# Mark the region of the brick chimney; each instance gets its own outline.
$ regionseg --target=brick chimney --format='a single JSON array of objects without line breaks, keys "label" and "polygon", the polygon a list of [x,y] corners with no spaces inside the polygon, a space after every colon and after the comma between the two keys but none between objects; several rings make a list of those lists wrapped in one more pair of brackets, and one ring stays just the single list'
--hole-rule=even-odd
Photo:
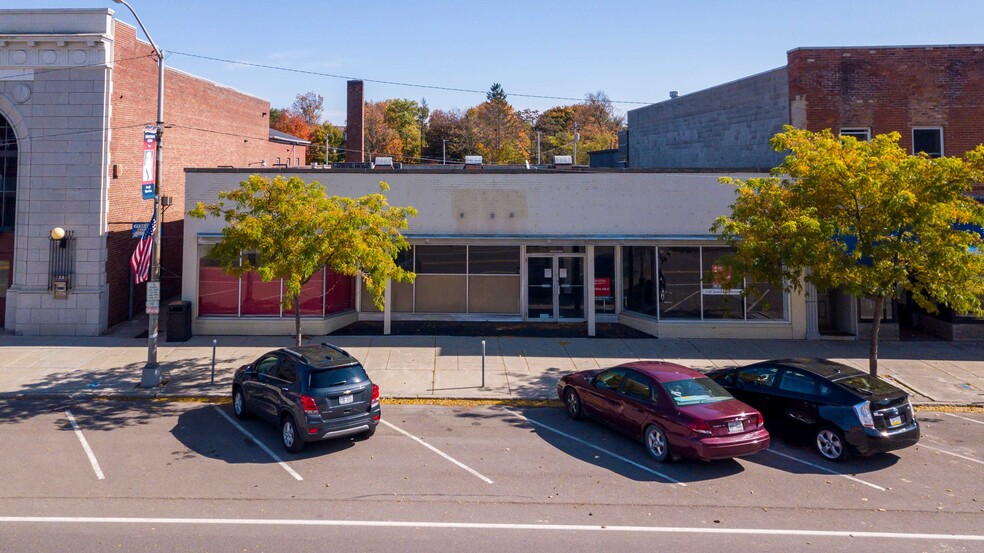
[{"label": "brick chimney", "polygon": [[364,143],[364,97],[363,80],[349,80],[347,84],[347,114],[345,147],[346,151],[345,162],[365,162]]}]

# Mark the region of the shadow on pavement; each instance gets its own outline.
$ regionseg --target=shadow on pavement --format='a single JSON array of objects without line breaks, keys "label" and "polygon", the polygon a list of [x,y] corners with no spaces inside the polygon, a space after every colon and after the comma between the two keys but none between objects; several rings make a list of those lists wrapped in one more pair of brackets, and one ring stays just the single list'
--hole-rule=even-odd
[{"label": "shadow on pavement", "polygon": [[146,425],[162,417],[178,412],[182,408],[177,404],[116,401],[105,401],[86,399],[60,399],[58,400],[0,400],[0,424],[16,424],[36,416],[55,413],[61,416],[61,428],[68,431],[74,430],[64,415],[64,411],[71,411],[79,424],[86,431],[110,431],[125,427]]},{"label": "shadow on pavement", "polygon": [[[361,440],[354,437],[308,443],[300,453],[288,453],[282,448],[278,428],[264,419],[254,417],[244,420],[237,420],[254,438],[247,436],[217,412],[215,406],[207,405],[185,411],[179,415],[171,434],[191,452],[211,459],[222,460],[231,464],[268,464],[277,462],[259,446],[253,438],[260,441],[283,461],[291,461],[325,456],[351,448]],[[234,417],[230,407],[217,407],[228,415]]]},{"label": "shadow on pavement", "polygon": [[663,474],[679,482],[687,483],[720,479],[743,472],[743,465],[732,459],[709,462],[687,459],[662,464],[654,461],[647,455],[642,444],[592,421],[574,421],[567,418],[563,409],[535,407],[525,408],[494,408],[488,410],[460,412],[456,416],[468,419],[496,419],[516,427],[526,429],[554,448],[570,457],[599,467],[633,481],[671,484],[668,480],[656,473]]}]

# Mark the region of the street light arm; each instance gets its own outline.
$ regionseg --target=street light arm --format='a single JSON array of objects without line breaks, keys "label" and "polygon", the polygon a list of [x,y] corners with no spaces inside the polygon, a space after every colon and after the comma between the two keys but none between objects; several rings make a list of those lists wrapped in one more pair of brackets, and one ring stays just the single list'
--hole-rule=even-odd
[{"label": "street light arm", "polygon": [[158,47],[135,11],[126,0],[114,0],[114,2],[121,4],[127,7],[136,20],[140,28],[147,38],[155,52],[163,63],[163,51]]}]

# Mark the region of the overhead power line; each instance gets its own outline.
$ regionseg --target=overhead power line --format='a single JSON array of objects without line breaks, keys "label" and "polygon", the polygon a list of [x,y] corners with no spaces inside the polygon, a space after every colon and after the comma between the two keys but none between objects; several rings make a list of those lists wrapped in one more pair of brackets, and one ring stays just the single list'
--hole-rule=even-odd
[{"label": "overhead power line", "polygon": [[[399,86],[437,90],[478,94],[485,95],[487,91],[471,89],[383,80],[333,74],[329,73],[242,61],[226,59],[177,51],[168,51],[174,54],[195,58],[280,71],[348,80],[360,80],[367,82]],[[580,102],[585,98],[516,93],[509,93],[508,96],[513,96],[527,98],[556,100]],[[650,101],[636,101],[614,100],[608,99],[613,104],[628,104],[647,105],[655,103]]]}]

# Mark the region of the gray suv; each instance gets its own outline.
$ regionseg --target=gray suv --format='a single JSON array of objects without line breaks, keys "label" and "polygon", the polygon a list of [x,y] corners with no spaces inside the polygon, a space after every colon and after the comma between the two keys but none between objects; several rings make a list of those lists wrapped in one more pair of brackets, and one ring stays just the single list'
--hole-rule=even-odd
[{"label": "gray suv", "polygon": [[345,350],[329,344],[281,349],[267,353],[254,362],[238,369],[234,376],[232,396],[235,415],[242,420],[253,413],[280,426],[283,447],[290,452],[301,452],[306,442],[356,435],[367,439],[374,434],[380,419],[379,387],[371,381],[361,364]]}]

